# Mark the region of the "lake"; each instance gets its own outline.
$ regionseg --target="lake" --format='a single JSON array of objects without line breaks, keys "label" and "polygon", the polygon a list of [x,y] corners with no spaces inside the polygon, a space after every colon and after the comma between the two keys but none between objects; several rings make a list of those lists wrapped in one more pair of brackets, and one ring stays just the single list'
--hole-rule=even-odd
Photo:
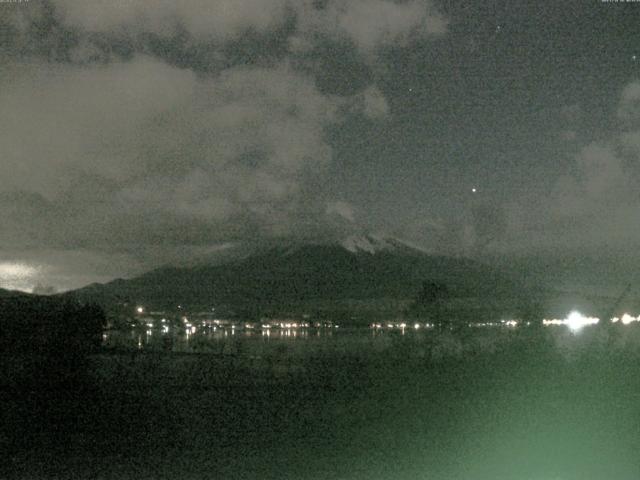
[{"label": "lake", "polygon": [[36,369],[47,379],[48,363],[22,364],[12,383],[32,392],[30,399],[5,396],[4,418],[11,429],[22,428],[23,444],[10,447],[12,475],[18,478],[327,479],[542,480],[639,479],[640,471],[640,326],[615,324],[605,328],[588,326],[575,331],[567,327],[465,329],[460,331],[412,330],[330,329],[289,332],[233,332],[172,337],[170,345],[154,332],[108,333],[104,343],[114,349],[90,356],[67,381],[22,385],[18,377],[32,378]]}]

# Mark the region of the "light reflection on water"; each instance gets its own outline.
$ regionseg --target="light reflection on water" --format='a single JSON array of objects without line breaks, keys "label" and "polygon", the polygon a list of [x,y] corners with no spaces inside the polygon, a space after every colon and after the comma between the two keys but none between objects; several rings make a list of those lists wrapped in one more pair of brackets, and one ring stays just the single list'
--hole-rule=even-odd
[{"label": "light reflection on water", "polygon": [[[338,329],[339,325],[330,322],[314,324],[306,321],[298,323],[291,321],[260,324],[245,323],[233,324],[218,320],[210,322],[204,321],[196,326],[183,317],[184,324],[170,326],[164,318],[158,324],[151,321],[137,327],[133,323],[130,331],[113,330],[102,334],[103,346],[110,348],[133,349],[154,351],[193,352],[210,352],[221,351],[224,345],[230,342],[241,344],[319,340],[327,341],[337,335],[343,338],[368,337],[383,343],[391,336],[410,337],[416,339],[430,338],[434,335],[440,336],[454,330],[453,323],[407,322],[401,320],[372,323],[368,327]],[[584,335],[583,329],[588,330],[595,325],[604,323],[624,328],[640,324],[640,316],[635,316],[625,313],[620,318],[614,317],[607,322],[600,322],[599,318],[586,316],[576,311],[571,311],[564,319],[544,319],[536,324],[558,330],[553,334],[560,339],[567,330],[576,336]],[[514,319],[459,324],[455,329],[455,336],[459,336],[462,330],[473,331],[491,331],[491,335],[503,335],[505,331],[514,331],[535,326],[533,322]],[[476,338],[486,338],[486,334]]]},{"label": "light reflection on water", "polygon": [[[171,332],[165,328],[161,329],[148,329],[143,332],[135,328],[129,331],[109,330],[102,335],[103,345],[108,348],[148,350],[149,351],[198,352],[214,352],[222,349],[224,345],[231,342],[239,344],[289,343],[295,341],[314,341],[325,340],[333,338],[336,332],[332,328],[278,329],[239,329],[233,328],[197,329],[193,328]],[[357,333],[369,334],[368,329],[358,329]],[[353,335],[354,331],[345,330],[345,336]],[[374,331],[374,336],[378,335]]]},{"label": "light reflection on water", "polygon": [[111,349],[127,351],[153,352],[196,353],[257,358],[282,355],[299,358],[320,355],[363,355],[402,351],[403,355],[413,358],[429,358],[436,361],[452,358],[462,358],[466,355],[499,351],[501,347],[516,338],[547,338],[559,354],[572,361],[589,351],[623,347],[640,351],[640,327],[640,323],[625,325],[611,323],[613,330],[603,329],[587,324],[578,328],[572,323],[551,325],[541,330],[529,328],[525,326],[515,327],[506,323],[497,328],[493,326],[485,328],[415,328],[413,324],[400,328],[240,328],[206,328],[172,329],[168,332],[163,328],[149,329],[143,328],[126,331],[108,331],[103,336],[103,345]]}]

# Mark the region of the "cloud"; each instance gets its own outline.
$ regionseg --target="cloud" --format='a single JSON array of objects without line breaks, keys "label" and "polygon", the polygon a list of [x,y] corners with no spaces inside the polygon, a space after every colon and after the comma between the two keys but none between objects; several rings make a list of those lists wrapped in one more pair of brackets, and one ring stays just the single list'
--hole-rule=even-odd
[{"label": "cloud", "polygon": [[376,87],[371,86],[364,90],[362,94],[363,106],[363,112],[366,117],[373,119],[379,119],[388,115],[389,111],[389,106],[386,99],[380,90]]},{"label": "cloud", "polygon": [[630,185],[621,159],[610,146],[595,143],[585,146],[576,159],[580,186],[586,198],[598,201],[618,200],[621,195]]},{"label": "cloud", "polygon": [[0,190],[22,190],[39,193],[48,198],[53,198],[69,186],[75,172],[86,172],[119,181],[145,174],[146,165],[136,148],[138,134],[153,120],[192,99],[196,77],[189,71],[176,69],[146,57],[141,57],[131,62],[122,62],[88,69],[38,64],[25,66],[14,79],[3,83],[0,98],[3,114],[0,118],[0,142],[6,167],[10,174],[0,177]]},{"label": "cloud", "polygon": [[329,0],[325,1],[305,0],[188,0],[177,2],[169,0],[119,1],[90,0],[83,2],[68,0],[53,0],[66,26],[79,27],[90,32],[105,32],[129,35],[148,33],[171,38],[183,28],[197,41],[231,41],[249,32],[260,34],[266,34],[283,29],[291,33],[291,44],[297,51],[309,49],[319,40],[326,39],[351,42],[361,53],[368,54],[383,46],[404,45],[413,40],[426,35],[445,33],[447,24],[445,20],[426,0],[414,0],[403,2],[388,0]]},{"label": "cloud", "polygon": [[340,201],[328,202],[326,208],[326,215],[337,215],[342,218],[351,222],[355,222],[355,211],[352,205],[346,202]]},{"label": "cloud", "polygon": [[580,249],[586,252],[606,245],[609,253],[630,248],[640,241],[640,224],[639,220],[640,202],[632,193],[637,167],[629,165],[617,154],[615,144],[594,142],[584,146],[575,157],[570,172],[557,178],[551,185],[547,196],[528,206],[520,206],[518,222],[522,228],[509,230],[514,236],[507,242],[522,248],[556,249],[561,248]]},{"label": "cloud", "polygon": [[92,282],[105,282],[123,275],[123,271],[129,274],[142,273],[145,269],[145,264],[126,254],[107,254],[80,249],[71,251],[67,250],[41,248],[37,249],[16,249],[0,255],[0,288],[33,291],[35,287],[45,287],[49,294],[53,288],[59,291],[82,287]]},{"label": "cloud", "polygon": [[578,136],[578,131],[581,127],[583,120],[584,114],[580,105],[576,104],[566,105],[560,108],[560,115],[561,127],[562,129],[559,134],[561,139],[567,142],[573,142],[577,140]]},{"label": "cloud", "polygon": [[[79,258],[90,258],[96,280],[115,274],[110,264],[129,274],[166,262],[182,262],[207,255],[234,241],[279,236],[320,236],[326,230],[342,231],[353,219],[353,209],[348,203],[332,201],[325,184],[333,150],[326,132],[355,112],[374,120],[385,118],[391,108],[381,91],[367,78],[354,91],[338,95],[317,86],[318,71],[308,67],[316,58],[307,53],[337,41],[359,62],[374,61],[379,48],[403,45],[429,35],[443,33],[447,24],[427,1],[213,0],[85,1],[53,0],[27,3],[0,20],[0,33],[6,41],[0,48],[0,149],[3,153],[3,173],[0,177],[0,253],[36,265],[38,261],[53,279],[33,277],[30,281],[66,288],[90,277]],[[58,251],[76,274],[50,260]],[[339,227],[331,227],[337,215],[342,219]]]},{"label": "cloud", "polygon": [[620,119],[627,121],[637,121],[640,116],[640,81],[635,81],[626,85],[622,92],[617,114]]},{"label": "cloud", "polygon": [[553,204],[549,212],[554,216],[590,216],[604,207],[608,208],[615,207],[623,203],[625,198],[624,192],[631,186],[621,158],[616,154],[612,145],[592,143],[583,147],[575,157],[573,173],[559,178],[552,194]]},{"label": "cloud", "polygon": [[[614,131],[608,138],[593,140],[582,145],[566,166],[565,173],[550,181],[547,195],[528,205],[520,205],[510,211],[517,214],[508,218],[508,225],[518,224],[518,228],[509,228],[509,236],[501,245],[521,249],[539,248],[548,249],[568,248],[588,251],[606,246],[609,253],[624,251],[636,247],[640,242],[640,199],[633,193],[640,174],[640,125],[634,120],[640,117],[640,83],[632,82],[622,90],[616,116],[623,121],[618,131]],[[574,120],[581,114],[577,106],[563,111],[564,116]]]},{"label": "cloud", "polygon": [[286,17],[288,0],[183,0],[178,2],[169,0],[121,1],[89,0],[85,2],[76,2],[72,0],[53,0],[67,24],[95,32],[116,31],[148,32],[168,36],[174,35],[181,26],[197,38],[229,39],[251,30],[262,32],[275,28],[283,23]]},{"label": "cloud", "polygon": [[[347,40],[353,43],[362,54],[369,54],[380,47],[394,45],[405,45],[412,40],[428,34],[438,35],[444,33],[447,25],[445,19],[434,10],[429,2],[418,0],[399,2],[380,0],[354,0],[348,1],[330,0],[325,2],[302,1],[297,3],[298,28],[297,35],[307,39],[314,36],[327,37],[337,40]],[[322,7],[318,8],[319,3]]]},{"label": "cloud", "polygon": [[11,290],[23,290],[30,289],[32,280],[40,275],[40,269],[31,265],[14,261],[0,261],[0,288]]},{"label": "cloud", "polygon": [[283,235],[304,232],[303,225],[325,214],[319,190],[317,203],[309,193],[319,188],[332,151],[324,136],[325,127],[337,121],[340,100],[320,93],[312,80],[283,64],[272,68],[242,67],[230,69],[215,78],[198,79],[188,70],[181,70],[143,56],[133,60],[88,68],[33,65],[21,76],[3,86],[0,102],[2,112],[0,142],[8,172],[0,181],[0,218],[7,227],[0,234],[4,245],[34,243],[50,247],[124,251],[140,256],[135,245],[163,243],[168,251],[186,244],[203,245],[260,235]]}]

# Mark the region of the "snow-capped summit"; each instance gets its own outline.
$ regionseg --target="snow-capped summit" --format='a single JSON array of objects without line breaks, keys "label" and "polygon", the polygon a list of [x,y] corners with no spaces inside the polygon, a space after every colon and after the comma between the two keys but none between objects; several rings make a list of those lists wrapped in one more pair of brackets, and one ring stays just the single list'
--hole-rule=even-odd
[{"label": "snow-capped summit", "polygon": [[413,251],[416,253],[427,253],[422,249],[406,242],[393,237],[385,236],[377,234],[366,234],[364,235],[351,235],[341,242],[342,247],[353,253],[360,253],[365,252],[371,254],[383,251],[395,252],[402,251]]}]

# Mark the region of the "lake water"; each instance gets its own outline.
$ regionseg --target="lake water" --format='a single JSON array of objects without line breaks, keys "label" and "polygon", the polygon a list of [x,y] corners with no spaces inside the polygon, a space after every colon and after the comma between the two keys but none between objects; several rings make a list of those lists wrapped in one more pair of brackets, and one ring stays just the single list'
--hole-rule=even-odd
[{"label": "lake water", "polygon": [[162,337],[133,331],[104,339],[109,346],[128,347],[127,353],[96,354],[88,359],[74,413],[60,413],[64,434],[51,434],[55,441],[40,438],[39,450],[15,449],[12,457],[16,475],[28,478],[334,479],[535,480],[637,480],[640,476],[640,325],[616,325],[606,329],[590,326],[575,332],[563,326],[534,330],[522,328],[467,329],[460,332],[414,331],[331,330],[284,333],[243,332],[173,337],[169,353]]}]

